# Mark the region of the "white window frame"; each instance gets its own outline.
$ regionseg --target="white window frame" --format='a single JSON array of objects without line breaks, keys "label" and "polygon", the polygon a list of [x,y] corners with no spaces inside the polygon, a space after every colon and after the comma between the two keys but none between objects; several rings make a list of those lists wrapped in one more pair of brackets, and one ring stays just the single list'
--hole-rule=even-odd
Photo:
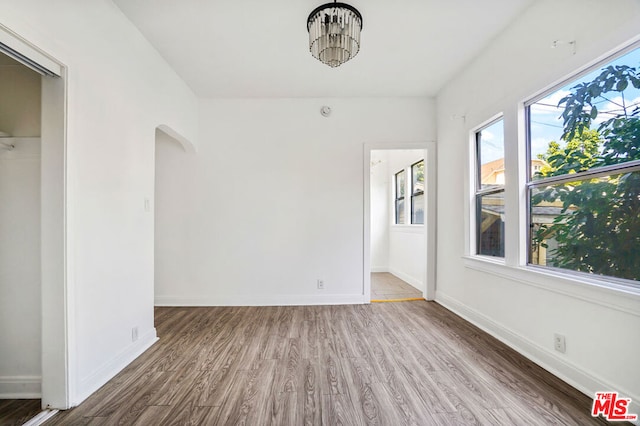
[{"label": "white window frame", "polygon": [[[469,205],[469,215],[470,219],[469,228],[469,244],[468,248],[470,256],[480,258],[495,263],[504,264],[507,253],[507,213],[508,201],[506,180],[501,189],[497,188],[481,189],[480,178],[481,167],[479,163],[479,152],[478,135],[481,131],[502,120],[505,125],[505,118],[503,112],[493,116],[470,131],[470,167],[471,175],[469,181],[470,194]],[[480,216],[477,209],[479,197],[501,192],[504,194],[505,206],[505,212],[504,245],[505,256],[495,256],[479,254],[479,224]],[[505,137],[505,170],[506,168],[506,139]]]},{"label": "white window frame", "polygon": [[[411,191],[410,194],[409,219],[409,225],[424,225],[424,215],[423,218],[423,223],[413,223],[414,202],[414,198],[418,196],[423,196],[423,200],[426,200],[426,195],[424,189],[420,192],[416,193],[415,190],[413,180],[413,171],[414,167],[421,163],[423,164],[423,179],[424,177],[424,173],[425,161],[426,160],[422,159],[418,161],[411,164],[408,169],[409,171],[411,185],[410,186]],[[425,182],[422,186],[424,187]]]},{"label": "white window frame", "polygon": [[[424,157],[421,160],[404,165],[401,169],[397,169],[391,176],[392,187],[391,224],[392,227],[411,227],[416,228],[423,227],[425,223],[419,224],[412,223],[412,216],[411,214],[413,202],[413,184],[412,167],[418,163],[423,162],[426,169],[427,165]],[[404,202],[404,223],[397,223],[397,210],[396,203],[401,198],[397,198],[397,175],[404,172],[405,180],[405,193],[403,198]],[[426,197],[426,187],[423,193]],[[426,184],[426,170],[425,172],[425,186]],[[425,199],[425,207],[426,205],[426,198]]]},{"label": "white window frame", "polygon": [[[407,195],[408,189],[407,174],[406,167],[393,174],[392,183],[393,181],[393,219],[392,224],[396,226],[403,226],[407,225]],[[398,181],[397,183],[398,176],[402,173],[404,173],[404,194],[402,197],[398,197]],[[404,204],[403,218],[404,222],[399,224],[398,217],[398,200],[402,200]]]},{"label": "white window frame", "polygon": [[[472,123],[465,126],[467,137],[467,155],[464,173],[465,191],[464,251],[462,255],[464,267],[490,275],[494,277],[545,290],[563,297],[568,296],[637,316],[637,304],[640,299],[640,286],[630,285],[628,279],[623,283],[604,277],[549,268],[527,265],[528,242],[527,237],[527,195],[525,190],[528,177],[526,172],[529,161],[527,157],[525,103],[545,97],[566,82],[587,74],[593,68],[640,47],[640,35],[627,42],[574,68],[573,72],[565,74],[544,87],[533,87],[514,101],[488,105],[481,110],[458,118],[464,123],[472,119]],[[505,259],[474,255],[475,239],[474,181],[475,177],[475,132],[500,116],[504,118],[506,176],[505,187],[505,211],[509,219],[505,225]]]},{"label": "white window frame", "polygon": [[525,164],[519,163],[522,168],[523,183],[519,186],[523,189],[524,200],[520,203],[523,213],[522,228],[519,234],[519,247],[522,253],[520,265],[529,270],[572,280],[576,280],[615,289],[630,289],[634,292],[640,292],[640,282],[611,276],[600,275],[543,265],[532,264],[530,250],[531,241],[530,228],[531,224],[530,205],[530,192],[533,188],[542,186],[617,174],[640,171],[640,160],[631,161],[614,165],[595,168],[575,174],[554,176],[535,180],[531,179],[531,144],[529,107],[540,100],[597,69],[632,51],[640,48],[640,42],[635,42],[594,61],[593,61],[521,103],[523,121],[518,123],[522,128],[524,135],[518,140],[524,140],[518,145],[524,147]]}]

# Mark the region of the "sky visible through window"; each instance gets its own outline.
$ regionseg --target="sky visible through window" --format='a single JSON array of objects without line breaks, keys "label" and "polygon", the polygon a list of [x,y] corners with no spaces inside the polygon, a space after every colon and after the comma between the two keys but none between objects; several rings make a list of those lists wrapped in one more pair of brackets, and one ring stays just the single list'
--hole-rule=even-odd
[{"label": "sky visible through window", "polygon": [[[602,69],[609,65],[627,65],[633,67],[640,67],[640,47],[622,56],[611,62],[595,68],[593,71],[567,84],[531,105],[531,158],[535,158],[546,151],[550,141],[555,141],[564,146],[560,138],[563,131],[563,122],[561,116],[563,109],[557,106],[561,99],[571,92],[571,88],[580,83],[591,81],[601,73]],[[592,127],[596,128],[602,122],[622,112],[622,101],[624,95],[624,104],[629,112],[640,105],[640,90],[629,84],[622,94],[615,95],[614,91],[607,94],[608,100],[603,98],[597,104],[599,113]],[[502,122],[491,125],[482,131],[483,148],[482,155],[482,165],[504,156],[504,138],[502,130]]]},{"label": "sky visible through window", "polygon": [[490,162],[504,157],[504,138],[503,121],[502,119],[481,130],[481,166]]},{"label": "sky visible through window", "polygon": [[[640,67],[640,49],[636,49],[611,62],[598,67],[584,76],[569,83],[532,105],[530,110],[531,116],[530,122],[531,128],[531,157],[536,158],[538,154],[546,152],[549,142],[554,141],[558,142],[562,148],[565,144],[560,138],[563,132],[563,122],[561,116],[563,108],[557,106],[559,101],[571,92],[571,88],[580,83],[589,82],[599,75],[603,69],[610,65],[627,65],[631,67]],[[596,103],[598,110],[598,115],[591,127],[596,129],[600,123],[623,113],[623,104],[629,113],[640,106],[640,90],[629,84],[623,92],[609,92]]]}]

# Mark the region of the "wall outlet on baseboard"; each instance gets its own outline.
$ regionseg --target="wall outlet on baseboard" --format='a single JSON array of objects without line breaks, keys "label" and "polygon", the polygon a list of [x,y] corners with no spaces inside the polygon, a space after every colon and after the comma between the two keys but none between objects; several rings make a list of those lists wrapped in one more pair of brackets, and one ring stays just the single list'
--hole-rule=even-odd
[{"label": "wall outlet on baseboard", "polygon": [[317,279],[317,289],[324,289],[325,287],[325,285],[324,280],[320,279]]},{"label": "wall outlet on baseboard", "polygon": [[138,327],[133,327],[131,331],[131,336],[132,342],[134,342],[138,340]]},{"label": "wall outlet on baseboard", "polygon": [[555,333],[557,334],[554,334],[554,346],[555,350],[565,354],[566,351],[566,343],[565,336],[560,334]]}]

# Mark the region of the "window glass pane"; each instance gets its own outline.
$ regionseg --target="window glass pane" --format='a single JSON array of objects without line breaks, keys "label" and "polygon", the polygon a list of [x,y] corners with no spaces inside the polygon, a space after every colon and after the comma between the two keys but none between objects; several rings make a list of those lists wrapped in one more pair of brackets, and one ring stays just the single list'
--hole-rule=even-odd
[{"label": "window glass pane", "polygon": [[396,200],[396,224],[405,224],[405,216],[404,203],[404,199],[399,199],[401,200]]},{"label": "window glass pane", "polygon": [[569,174],[607,165],[617,164],[640,158],[640,72],[637,67],[640,63],[640,49],[637,49],[603,66],[598,67],[588,74],[575,80],[529,106],[529,126],[531,169],[531,179],[538,179],[549,176]]},{"label": "window glass pane", "polygon": [[396,199],[401,198],[405,196],[405,172],[404,170],[397,173],[396,174]]},{"label": "window glass pane", "polygon": [[419,195],[412,196],[411,215],[411,224],[424,224],[424,193]]},{"label": "window glass pane", "polygon": [[484,189],[494,187],[499,187],[504,185],[504,139],[503,120],[501,119],[478,132],[476,137],[477,149],[478,179],[480,183],[480,188]]},{"label": "window glass pane", "polygon": [[395,174],[395,187],[396,191],[395,196],[395,224],[405,224],[405,218],[404,201],[406,184],[405,175],[407,173],[403,170]]},{"label": "window glass pane", "polygon": [[492,194],[476,196],[478,213],[477,214],[477,253],[481,255],[504,257],[504,191]]},{"label": "window glass pane", "polygon": [[424,160],[412,165],[412,194],[420,194],[424,192]]},{"label": "window glass pane", "polygon": [[545,265],[595,274],[635,280],[640,280],[640,171],[627,173],[560,184],[556,184],[533,188],[530,192],[531,202],[531,213],[530,262],[539,265]]}]

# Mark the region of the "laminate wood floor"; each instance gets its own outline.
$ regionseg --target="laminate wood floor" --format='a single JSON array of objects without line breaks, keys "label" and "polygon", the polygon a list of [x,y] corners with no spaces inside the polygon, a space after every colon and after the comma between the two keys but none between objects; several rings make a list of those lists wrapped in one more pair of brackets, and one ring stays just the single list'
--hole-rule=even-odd
[{"label": "laminate wood floor", "polygon": [[41,412],[41,400],[39,399],[4,400],[0,399],[0,426],[20,426]]},{"label": "laminate wood floor", "polygon": [[321,425],[474,425],[578,425],[597,424],[601,421],[590,417],[590,399],[480,330],[433,302],[415,302],[336,306],[156,308],[156,326],[161,340],[78,407],[57,415],[45,425]]},{"label": "laminate wood floor", "polygon": [[404,299],[423,298],[423,293],[401,279],[389,273],[384,272],[382,273],[371,273],[371,300],[393,300]]}]

